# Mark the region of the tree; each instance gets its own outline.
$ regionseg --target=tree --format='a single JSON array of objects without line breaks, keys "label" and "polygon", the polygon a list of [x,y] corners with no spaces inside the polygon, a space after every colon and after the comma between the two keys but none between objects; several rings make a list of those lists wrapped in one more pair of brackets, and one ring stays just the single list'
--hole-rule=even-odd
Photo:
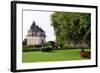
[{"label": "tree", "polygon": [[54,12],[51,16],[52,24],[51,24],[54,28],[54,29],[56,36],[56,40],[59,44],[63,46],[69,43],[71,43],[78,44],[79,42],[84,41],[84,43],[88,43],[89,46],[90,44],[90,38],[91,30],[90,26],[91,22],[91,15],[88,13],[83,13],[69,12]]},{"label": "tree", "polygon": [[23,45],[27,45],[27,40],[26,37],[23,41]]}]

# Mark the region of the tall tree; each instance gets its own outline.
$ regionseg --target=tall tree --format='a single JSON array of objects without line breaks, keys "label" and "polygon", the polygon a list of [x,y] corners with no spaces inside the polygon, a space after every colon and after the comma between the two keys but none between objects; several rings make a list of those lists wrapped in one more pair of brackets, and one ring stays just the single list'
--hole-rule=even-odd
[{"label": "tall tree", "polygon": [[67,44],[68,43],[72,43],[73,42],[75,44],[79,43],[81,41],[85,41],[83,42],[88,43],[89,46],[90,44],[90,38],[91,30],[90,26],[91,22],[91,14],[87,13],[83,13],[69,12],[54,12],[51,16],[52,24],[51,24],[54,28],[54,29],[56,35],[56,39],[58,40],[56,40],[59,44],[63,46]]}]

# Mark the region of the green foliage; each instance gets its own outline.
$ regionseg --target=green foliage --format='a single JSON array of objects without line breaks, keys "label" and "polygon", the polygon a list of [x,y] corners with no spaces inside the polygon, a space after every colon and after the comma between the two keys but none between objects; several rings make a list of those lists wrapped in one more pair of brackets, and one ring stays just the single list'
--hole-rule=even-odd
[{"label": "green foliage", "polygon": [[36,51],[40,51],[40,48],[23,48],[23,50],[21,51],[26,52],[31,52]]},{"label": "green foliage", "polygon": [[23,41],[23,45],[27,45],[27,40],[26,37]]},{"label": "green foliage", "polygon": [[42,45],[42,47],[41,51],[44,52],[51,52],[53,49],[54,42],[53,41],[49,41],[45,43]]},{"label": "green foliage", "polygon": [[44,52],[51,52],[53,49],[51,44],[49,43],[51,42],[47,42],[43,44],[41,51]]},{"label": "green foliage", "polygon": [[91,14],[89,13],[82,13],[68,12],[54,12],[51,16],[52,24],[51,24],[54,28],[55,33],[56,35],[56,39],[57,43],[59,43],[62,47],[66,45],[66,44],[75,43],[73,44],[78,44],[80,42],[84,42],[88,44],[89,46],[90,44],[90,40],[91,30],[90,26],[91,22]]},{"label": "green foliage", "polygon": [[50,52],[54,49],[51,47],[44,47],[40,50],[43,52]]},{"label": "green foliage", "polygon": [[84,52],[84,48],[81,48],[81,52]]}]

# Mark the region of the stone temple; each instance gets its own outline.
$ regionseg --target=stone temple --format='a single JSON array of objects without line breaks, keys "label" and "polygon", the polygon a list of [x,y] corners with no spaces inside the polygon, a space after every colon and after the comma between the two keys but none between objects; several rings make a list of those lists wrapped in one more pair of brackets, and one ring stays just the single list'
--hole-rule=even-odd
[{"label": "stone temple", "polygon": [[28,29],[27,40],[27,46],[31,46],[29,45],[34,46],[41,46],[44,42],[45,44],[45,37],[46,39],[45,31],[36,25],[35,21],[33,21],[32,26],[31,24],[29,31]]}]

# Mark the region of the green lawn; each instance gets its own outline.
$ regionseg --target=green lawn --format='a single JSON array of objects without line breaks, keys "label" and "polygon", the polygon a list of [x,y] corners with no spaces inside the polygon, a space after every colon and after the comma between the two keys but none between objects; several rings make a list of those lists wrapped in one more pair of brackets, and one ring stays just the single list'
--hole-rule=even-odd
[{"label": "green lawn", "polygon": [[39,51],[31,52],[23,52],[22,58],[22,62],[28,63],[29,62],[41,62],[54,61],[58,61],[71,60],[83,60],[87,58],[82,58],[80,55],[80,51],[82,50],[78,49],[72,49],[70,50],[54,50],[51,52],[43,52]]}]

